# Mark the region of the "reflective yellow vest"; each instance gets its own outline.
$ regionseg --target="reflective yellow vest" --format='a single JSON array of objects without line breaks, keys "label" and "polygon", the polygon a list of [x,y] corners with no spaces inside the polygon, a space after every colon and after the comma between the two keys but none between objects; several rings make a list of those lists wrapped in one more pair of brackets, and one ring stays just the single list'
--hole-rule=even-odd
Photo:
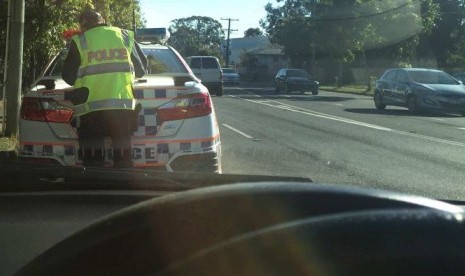
[{"label": "reflective yellow vest", "polygon": [[87,87],[90,92],[86,103],[74,106],[75,115],[79,116],[90,112],[99,110],[124,109],[134,110],[135,106],[135,102],[132,91],[132,86],[134,79],[134,68],[131,59],[131,54],[134,44],[134,33],[130,31],[108,26],[98,26],[73,37],[81,56],[81,62],[74,88]]}]

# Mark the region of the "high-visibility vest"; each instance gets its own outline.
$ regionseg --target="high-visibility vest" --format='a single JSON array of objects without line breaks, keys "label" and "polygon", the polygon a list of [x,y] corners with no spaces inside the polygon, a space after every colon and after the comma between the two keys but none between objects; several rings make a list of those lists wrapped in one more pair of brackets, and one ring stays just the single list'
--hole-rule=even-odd
[{"label": "high-visibility vest", "polygon": [[74,113],[78,116],[97,110],[125,109],[134,110],[135,106],[135,102],[132,91],[132,86],[134,79],[134,67],[131,60],[131,54],[134,44],[134,33],[130,31],[108,26],[98,26],[73,37],[81,56],[81,62],[74,88],[87,87],[89,90],[89,95],[87,101],[83,104],[74,106]]}]

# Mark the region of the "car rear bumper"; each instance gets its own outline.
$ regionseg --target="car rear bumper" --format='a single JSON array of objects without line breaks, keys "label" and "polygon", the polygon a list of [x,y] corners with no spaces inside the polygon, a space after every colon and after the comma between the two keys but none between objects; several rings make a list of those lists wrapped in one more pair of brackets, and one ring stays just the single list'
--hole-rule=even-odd
[{"label": "car rear bumper", "polygon": [[[148,144],[132,143],[133,166],[137,168],[149,168],[172,172],[181,171],[193,171],[221,173],[221,143],[218,135],[218,137],[190,143],[185,142],[179,143],[166,143]],[[18,158],[23,161],[38,163],[57,164],[65,166],[82,166],[82,161],[78,153],[78,143],[59,144],[48,142],[37,142],[33,143],[21,142],[18,152]],[[112,167],[113,163],[111,159],[111,148],[107,147],[105,151],[105,167]]]},{"label": "car rear bumper", "polygon": [[240,82],[241,81],[237,78],[224,78],[223,80],[223,84],[235,84]]},{"label": "car rear bumper", "polygon": [[289,84],[288,85],[288,89],[292,90],[293,91],[302,91],[300,90],[312,91],[316,89],[318,89],[318,85],[317,85],[310,83],[291,83]]},{"label": "car rear bumper", "polygon": [[170,161],[166,166],[168,172],[169,171],[176,172],[187,171],[191,172],[220,173],[222,172],[221,161],[221,152],[220,147],[216,149],[205,149],[204,148],[205,152],[199,153],[181,153]]}]

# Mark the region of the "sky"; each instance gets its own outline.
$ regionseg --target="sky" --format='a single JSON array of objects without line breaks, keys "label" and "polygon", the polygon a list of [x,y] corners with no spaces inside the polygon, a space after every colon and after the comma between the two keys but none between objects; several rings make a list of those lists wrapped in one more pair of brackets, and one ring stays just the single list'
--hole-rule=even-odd
[{"label": "sky", "polygon": [[243,37],[245,31],[249,28],[260,28],[259,20],[265,18],[266,14],[264,7],[269,2],[275,4],[275,0],[140,0],[142,13],[146,21],[146,27],[150,28],[161,27],[169,27],[171,20],[193,16],[205,16],[210,17],[222,23],[225,30],[228,26],[228,21],[220,19],[227,18],[237,19],[240,21],[231,21],[231,29],[237,29],[237,31],[231,32],[231,38]]}]

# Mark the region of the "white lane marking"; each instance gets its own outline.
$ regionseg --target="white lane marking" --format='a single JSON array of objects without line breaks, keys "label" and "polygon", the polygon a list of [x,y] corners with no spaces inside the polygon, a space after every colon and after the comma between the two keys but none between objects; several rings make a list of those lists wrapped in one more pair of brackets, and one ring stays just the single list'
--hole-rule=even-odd
[{"label": "white lane marking", "polygon": [[438,118],[431,118],[432,120],[439,121],[444,121],[444,119]]},{"label": "white lane marking", "polygon": [[[457,146],[465,148],[465,143],[458,142],[429,136],[402,131],[376,125],[362,122],[345,118],[305,109],[299,107],[286,104],[275,100],[271,100],[266,102],[247,99],[241,98],[244,100],[255,103],[271,107],[290,111],[302,114],[321,118],[341,122],[361,126],[397,134],[412,137],[435,142],[450,145]],[[271,104],[274,102],[276,104]]]},{"label": "white lane marking", "polygon": [[[278,101],[272,101],[266,102],[256,101],[248,99],[242,99],[244,100],[264,105],[272,107],[290,111],[303,114],[323,118],[343,122],[351,124],[363,126],[380,130],[391,131],[392,129],[370,124],[357,121],[340,117],[327,114],[309,110],[303,109],[299,107],[294,106],[285,104]],[[277,105],[268,103],[273,102],[277,103]]]},{"label": "white lane marking", "polygon": [[459,127],[459,129],[464,130],[465,130],[465,127]]},{"label": "white lane marking", "polygon": [[340,106],[345,106],[343,104],[339,103],[333,103],[333,105]]},{"label": "white lane marking", "polygon": [[269,102],[272,100],[261,100],[259,101],[256,102],[265,103]]},{"label": "white lane marking", "polygon": [[221,124],[225,127],[245,137],[249,139],[253,139],[253,137],[233,127],[228,125],[229,124]]}]

